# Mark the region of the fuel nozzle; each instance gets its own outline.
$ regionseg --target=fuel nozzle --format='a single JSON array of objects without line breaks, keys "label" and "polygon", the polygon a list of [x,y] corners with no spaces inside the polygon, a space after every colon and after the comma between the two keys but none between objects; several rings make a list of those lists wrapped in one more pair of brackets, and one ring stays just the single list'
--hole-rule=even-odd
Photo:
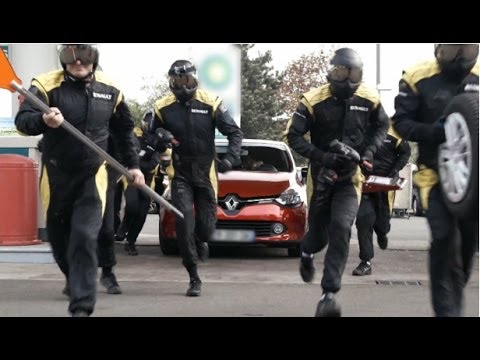
[{"label": "fuel nozzle", "polygon": [[358,163],[360,163],[361,159],[359,154],[356,150],[342,142],[336,139],[329,144],[330,151],[336,153],[338,153],[346,156],[350,158],[353,162]]},{"label": "fuel nozzle", "polygon": [[178,146],[180,143],[175,138],[173,134],[169,131],[163,128],[158,128],[155,132],[157,136],[160,140],[165,146],[169,145]]}]

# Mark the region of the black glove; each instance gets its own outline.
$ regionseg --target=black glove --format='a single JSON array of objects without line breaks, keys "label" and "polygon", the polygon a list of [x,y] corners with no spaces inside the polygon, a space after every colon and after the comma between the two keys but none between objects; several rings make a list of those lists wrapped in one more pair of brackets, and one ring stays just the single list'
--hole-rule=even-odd
[{"label": "black glove", "polygon": [[326,168],[333,169],[335,170],[344,168],[349,162],[353,162],[352,161],[349,157],[341,154],[327,152],[322,155],[321,162]]},{"label": "black glove", "polygon": [[233,166],[229,159],[225,158],[219,161],[217,166],[218,172],[223,173],[227,172],[231,170]]},{"label": "black glove", "polygon": [[144,138],[145,142],[150,148],[154,149],[157,147],[157,143],[159,142],[158,136],[154,134],[150,133],[144,133]]},{"label": "black glove", "polygon": [[435,144],[441,144],[445,142],[446,141],[445,130],[445,122],[446,118],[442,117],[433,124],[433,139]]},{"label": "black glove", "polygon": [[173,134],[169,131],[163,128],[158,128],[155,132],[156,135],[159,140],[166,146],[170,144],[174,138]]},{"label": "black glove", "polygon": [[362,155],[361,159],[360,168],[361,168],[363,173],[367,176],[371,175],[373,168],[373,152],[367,148]]},{"label": "black glove", "polygon": [[223,158],[222,160],[218,160],[217,168],[220,173],[224,173],[229,171],[233,168],[233,164],[235,161],[234,157],[230,154],[227,153]]},{"label": "black glove", "polygon": [[365,161],[370,162],[368,163],[373,164],[373,152],[371,150],[367,149],[368,150],[365,150],[361,158],[362,162]]}]

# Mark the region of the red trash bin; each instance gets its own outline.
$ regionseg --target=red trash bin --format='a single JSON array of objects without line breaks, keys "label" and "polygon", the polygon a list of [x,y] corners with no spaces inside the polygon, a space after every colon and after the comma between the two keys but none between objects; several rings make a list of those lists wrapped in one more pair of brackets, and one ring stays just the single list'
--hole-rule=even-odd
[{"label": "red trash bin", "polygon": [[12,154],[0,154],[0,246],[25,245],[39,244],[38,235],[37,217],[38,213],[38,164],[33,160],[23,156]]}]

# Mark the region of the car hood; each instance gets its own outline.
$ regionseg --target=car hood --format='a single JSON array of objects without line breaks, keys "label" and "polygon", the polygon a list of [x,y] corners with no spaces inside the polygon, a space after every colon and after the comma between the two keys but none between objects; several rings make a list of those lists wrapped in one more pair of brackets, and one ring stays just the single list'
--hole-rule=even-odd
[{"label": "car hood", "polygon": [[280,173],[252,172],[238,171],[232,171],[223,174],[219,174],[219,190],[218,197],[222,198],[223,197],[230,193],[235,193],[242,198],[247,198],[266,197],[279,195],[290,187],[290,179],[292,178],[292,174],[284,172]]}]

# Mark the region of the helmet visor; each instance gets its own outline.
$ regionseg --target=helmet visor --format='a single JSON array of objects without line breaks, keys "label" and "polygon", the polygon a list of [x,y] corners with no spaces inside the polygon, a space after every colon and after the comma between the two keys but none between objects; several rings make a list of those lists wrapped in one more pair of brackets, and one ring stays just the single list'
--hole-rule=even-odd
[{"label": "helmet visor", "polygon": [[180,89],[184,88],[189,89],[193,89],[197,87],[198,83],[196,76],[192,74],[188,74],[190,75],[174,75],[170,76],[170,86],[174,89]]},{"label": "helmet visor", "polygon": [[467,61],[473,61],[477,59],[479,52],[479,44],[443,44],[439,46],[437,56],[438,60],[448,62],[454,61],[457,57],[461,57]]},{"label": "helmet visor", "polygon": [[328,74],[329,78],[332,80],[341,82],[350,79],[351,82],[356,83],[360,82],[362,80],[363,72],[360,68],[350,68],[343,66],[335,65],[329,69]]},{"label": "helmet visor", "polygon": [[194,74],[196,73],[196,69],[194,65],[192,64],[186,63],[188,64],[177,65],[179,66],[174,66],[170,68],[168,74],[169,76],[178,75],[183,75]]},{"label": "helmet visor", "polygon": [[62,46],[61,50],[59,55],[61,63],[66,64],[72,64],[79,60],[83,65],[87,65],[92,64],[97,60],[97,52],[92,46],[88,45],[69,45],[67,46]]}]

